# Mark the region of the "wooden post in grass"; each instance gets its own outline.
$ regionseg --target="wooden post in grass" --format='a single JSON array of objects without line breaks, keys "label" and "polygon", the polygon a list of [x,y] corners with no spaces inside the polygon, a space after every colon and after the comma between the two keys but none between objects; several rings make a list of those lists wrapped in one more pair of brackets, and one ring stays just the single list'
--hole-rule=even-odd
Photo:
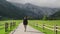
[{"label": "wooden post in grass", "polygon": [[37,22],[36,27],[38,27],[38,23]]},{"label": "wooden post in grass", "polygon": [[54,27],[54,31],[55,33],[53,34],[57,34],[58,31],[57,30],[58,28],[56,24]]},{"label": "wooden post in grass", "polygon": [[10,31],[12,29],[13,23],[11,21],[10,26]]},{"label": "wooden post in grass", "polygon": [[42,25],[43,29],[43,33],[45,33],[44,29],[45,31],[45,24]]},{"label": "wooden post in grass", "polygon": [[57,30],[58,28],[56,24],[56,26],[56,34],[57,34]]},{"label": "wooden post in grass", "polygon": [[13,22],[13,26],[16,26],[16,22]]},{"label": "wooden post in grass", "polygon": [[13,27],[17,26],[16,25],[16,22],[13,22]]},{"label": "wooden post in grass", "polygon": [[8,30],[8,23],[6,21],[5,26],[5,32],[9,31]]},{"label": "wooden post in grass", "polygon": [[44,29],[45,23],[44,25],[43,23],[43,31]]}]

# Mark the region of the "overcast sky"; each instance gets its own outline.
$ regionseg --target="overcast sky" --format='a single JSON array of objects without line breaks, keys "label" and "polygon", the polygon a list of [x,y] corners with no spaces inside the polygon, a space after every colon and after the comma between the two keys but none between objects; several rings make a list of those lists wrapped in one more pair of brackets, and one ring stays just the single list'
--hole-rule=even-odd
[{"label": "overcast sky", "polygon": [[60,0],[7,0],[11,2],[21,3],[25,4],[26,3],[30,3],[40,6],[49,7],[53,7],[60,8]]}]

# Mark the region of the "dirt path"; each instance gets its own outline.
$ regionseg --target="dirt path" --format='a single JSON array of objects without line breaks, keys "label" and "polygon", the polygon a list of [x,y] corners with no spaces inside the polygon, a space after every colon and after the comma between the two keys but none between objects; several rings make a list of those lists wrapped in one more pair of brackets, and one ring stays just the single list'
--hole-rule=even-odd
[{"label": "dirt path", "polygon": [[41,32],[35,29],[34,29],[28,25],[27,27],[27,31],[25,32],[24,33],[24,28],[22,23],[21,23],[16,30],[11,32],[10,34],[45,34]]}]

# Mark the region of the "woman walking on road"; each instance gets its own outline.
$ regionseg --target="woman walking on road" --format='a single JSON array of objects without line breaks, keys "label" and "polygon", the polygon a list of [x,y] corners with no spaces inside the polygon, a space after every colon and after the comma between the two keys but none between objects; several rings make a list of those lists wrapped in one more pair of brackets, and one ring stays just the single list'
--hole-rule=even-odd
[{"label": "woman walking on road", "polygon": [[26,32],[27,24],[28,26],[28,20],[26,15],[23,20],[23,24],[25,29],[24,31]]}]

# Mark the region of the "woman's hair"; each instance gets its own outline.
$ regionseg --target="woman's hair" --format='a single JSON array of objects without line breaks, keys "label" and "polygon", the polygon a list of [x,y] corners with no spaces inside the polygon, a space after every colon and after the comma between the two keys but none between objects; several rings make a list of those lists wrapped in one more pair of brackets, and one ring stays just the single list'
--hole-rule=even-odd
[{"label": "woman's hair", "polygon": [[24,17],[27,18],[27,16]]},{"label": "woman's hair", "polygon": [[26,17],[28,16],[24,16],[24,19],[28,18]]}]

